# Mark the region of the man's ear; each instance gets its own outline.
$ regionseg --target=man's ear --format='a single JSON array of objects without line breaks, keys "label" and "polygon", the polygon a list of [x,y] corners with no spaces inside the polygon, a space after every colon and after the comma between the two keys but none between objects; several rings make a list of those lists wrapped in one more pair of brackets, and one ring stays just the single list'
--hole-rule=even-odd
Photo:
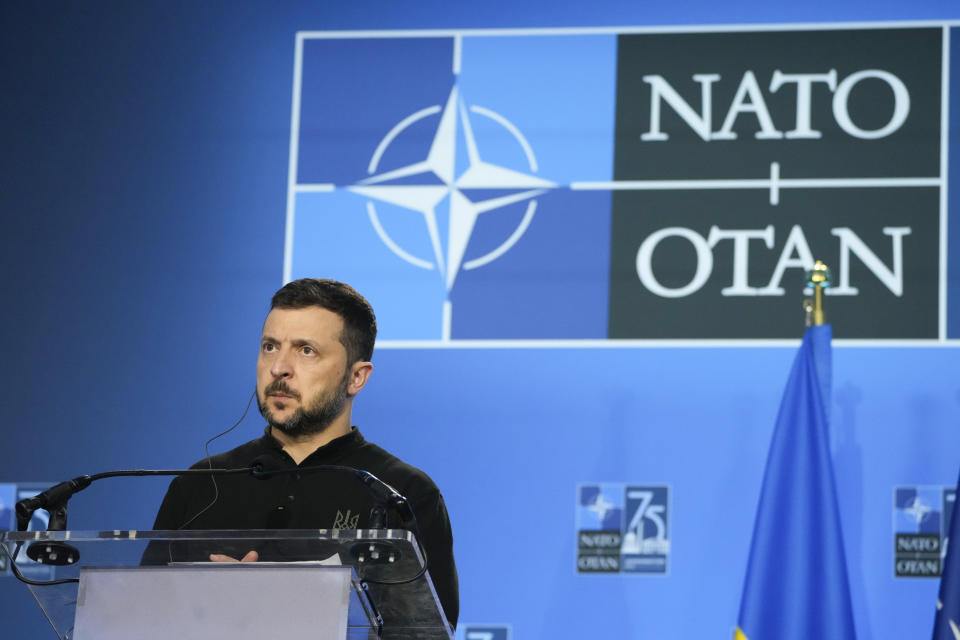
[{"label": "man's ear", "polygon": [[372,372],[373,367],[372,363],[368,362],[358,361],[351,366],[351,369],[347,392],[351,396],[356,394],[363,389],[369,378]]}]

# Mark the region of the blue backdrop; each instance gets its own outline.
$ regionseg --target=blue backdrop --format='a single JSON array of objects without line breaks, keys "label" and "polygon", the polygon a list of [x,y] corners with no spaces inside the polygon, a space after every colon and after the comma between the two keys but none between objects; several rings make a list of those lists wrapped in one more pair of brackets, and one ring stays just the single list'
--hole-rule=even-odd
[{"label": "blue backdrop", "polygon": [[[4,436],[0,483],[46,483],[108,469],[182,467],[203,456],[203,442],[238,419],[253,387],[257,342],[270,295],[282,282],[296,32],[305,30],[688,25],[959,19],[960,9],[952,2],[863,3],[846,0],[781,6],[761,2],[669,4],[446,3],[219,3],[8,3],[0,7],[0,210],[3,216],[2,332],[9,337],[0,414]],[[356,402],[355,420],[367,437],[428,472],[443,490],[451,513],[461,585],[461,625],[509,625],[513,638],[729,638],[735,625],[761,477],[784,383],[798,342],[752,346],[480,347],[390,346],[377,349],[373,379]],[[960,463],[960,362],[955,341],[919,345],[839,346],[834,349],[833,452],[858,634],[862,640],[924,638],[932,628],[938,580],[894,577],[895,487],[952,486]],[[578,487],[599,483],[669,486],[669,571],[664,575],[577,573]],[[164,480],[104,480],[71,502],[70,527],[76,529],[148,528],[167,484]],[[24,587],[9,576],[0,576],[0,636],[28,640],[54,636]],[[219,451],[259,435],[262,423],[256,414],[215,445]],[[595,176],[562,178],[609,180],[606,166]]]}]

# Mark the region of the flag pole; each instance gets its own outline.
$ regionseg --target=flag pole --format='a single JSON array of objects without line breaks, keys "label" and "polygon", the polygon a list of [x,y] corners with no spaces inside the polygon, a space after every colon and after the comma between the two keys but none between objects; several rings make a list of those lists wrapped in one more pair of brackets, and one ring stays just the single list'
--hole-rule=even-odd
[{"label": "flag pole", "polygon": [[806,326],[820,326],[825,324],[825,317],[823,301],[823,290],[831,285],[832,275],[826,264],[818,259],[811,270],[807,271],[806,275],[808,288],[812,288],[814,292],[814,298],[808,298],[804,300],[803,305],[806,312]]},{"label": "flag pole", "polygon": [[831,350],[832,328],[825,320],[823,290],[831,285],[830,269],[818,260],[806,274],[806,284],[812,297],[804,301],[807,328],[789,374],[774,427],[762,480],[734,637],[738,640],[809,640],[813,638],[857,640],[829,437],[828,425],[831,402]]}]

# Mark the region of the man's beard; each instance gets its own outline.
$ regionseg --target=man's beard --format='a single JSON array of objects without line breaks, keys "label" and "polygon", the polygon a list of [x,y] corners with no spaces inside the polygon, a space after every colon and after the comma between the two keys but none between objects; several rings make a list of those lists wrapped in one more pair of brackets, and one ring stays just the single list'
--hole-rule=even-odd
[{"label": "man's beard", "polygon": [[349,382],[349,370],[339,382],[337,388],[328,393],[315,397],[311,403],[299,409],[286,421],[278,422],[274,417],[267,404],[269,394],[278,391],[299,399],[299,395],[287,386],[283,380],[275,380],[264,389],[263,398],[258,398],[259,410],[272,429],[275,428],[292,438],[312,435],[323,432],[343,412],[348,396],[347,389]]}]

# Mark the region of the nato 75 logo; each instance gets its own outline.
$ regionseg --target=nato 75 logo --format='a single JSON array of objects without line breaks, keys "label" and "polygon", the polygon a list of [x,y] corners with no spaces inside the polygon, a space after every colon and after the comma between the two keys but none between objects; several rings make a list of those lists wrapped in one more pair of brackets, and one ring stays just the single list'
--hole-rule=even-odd
[{"label": "nato 75 logo", "polygon": [[670,549],[669,510],[669,487],[665,485],[626,485],[619,483],[582,484],[578,489],[577,515],[578,543],[577,569],[578,573],[626,573],[667,574]]}]

